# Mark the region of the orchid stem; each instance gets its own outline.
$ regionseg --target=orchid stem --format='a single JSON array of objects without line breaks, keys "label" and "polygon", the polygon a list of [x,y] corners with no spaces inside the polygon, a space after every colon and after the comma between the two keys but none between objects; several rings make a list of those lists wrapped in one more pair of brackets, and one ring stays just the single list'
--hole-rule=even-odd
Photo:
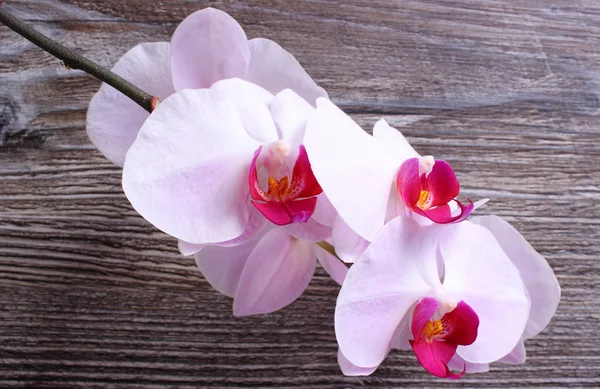
[{"label": "orchid stem", "polygon": [[5,24],[9,28],[47,52],[63,61],[67,68],[82,70],[86,73],[110,85],[128,97],[147,111],[152,112],[159,102],[158,98],[142,90],[116,74],[55,41],[37,31],[18,18],[12,15],[3,8],[0,8],[0,23]]},{"label": "orchid stem", "polygon": [[319,246],[329,253],[334,256],[343,264],[350,269],[351,265],[352,264],[344,262],[337,254],[333,245],[325,241],[321,241],[316,243]]}]

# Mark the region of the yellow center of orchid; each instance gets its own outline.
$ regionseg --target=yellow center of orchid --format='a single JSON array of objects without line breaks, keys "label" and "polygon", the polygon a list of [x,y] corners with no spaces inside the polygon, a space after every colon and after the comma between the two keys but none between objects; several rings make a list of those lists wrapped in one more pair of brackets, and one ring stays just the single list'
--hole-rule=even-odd
[{"label": "yellow center of orchid", "polygon": [[424,327],[422,331],[422,335],[425,339],[429,340],[443,331],[443,325],[441,320],[436,320],[434,321],[428,321],[426,325]]},{"label": "yellow center of orchid", "polygon": [[430,194],[429,191],[421,190],[419,199],[417,202],[416,206],[419,208],[423,210],[427,210],[429,207],[428,203],[430,198]]},{"label": "yellow center of orchid", "polygon": [[289,184],[289,177],[285,176],[279,180],[272,177],[268,177],[268,191],[266,195],[269,199],[283,201],[286,194],[288,194]]}]

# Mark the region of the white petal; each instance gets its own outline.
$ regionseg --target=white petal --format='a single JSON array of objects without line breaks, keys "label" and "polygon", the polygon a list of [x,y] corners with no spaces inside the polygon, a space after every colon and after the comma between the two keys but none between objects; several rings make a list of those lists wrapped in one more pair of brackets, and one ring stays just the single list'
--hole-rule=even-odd
[{"label": "white petal", "polygon": [[357,366],[353,364],[344,356],[342,352],[338,348],[338,363],[342,372],[346,376],[367,376],[373,373],[377,369],[378,365],[377,366],[365,368]]},{"label": "white petal", "polygon": [[436,226],[440,235],[440,250],[444,263],[445,276],[443,285],[445,290],[450,292],[457,299],[464,300],[478,315],[480,322],[477,338],[471,346],[459,346],[457,352],[464,360],[474,363],[491,363],[508,354],[516,345],[523,333],[529,312],[530,304],[526,290],[518,271],[504,252],[494,237],[488,230],[467,221],[456,224]]},{"label": "white petal", "polygon": [[335,209],[329,200],[323,192],[318,197],[317,205],[313,214],[311,217],[316,221],[324,225],[332,227],[334,222],[338,215]]},{"label": "white petal", "polygon": [[[393,338],[391,345],[391,348],[395,349],[404,350],[411,350],[411,346],[409,342],[413,337],[410,326],[412,318],[412,314],[406,314],[396,329]],[[408,311],[414,311],[414,307]]]},{"label": "white petal", "polygon": [[314,273],[316,266],[316,259],[311,247],[311,243],[298,240],[290,236],[285,229],[276,227],[265,235],[256,246],[249,257],[242,274],[238,288],[236,292],[233,309],[235,316],[255,315],[272,312],[280,309],[288,305],[297,299],[307,287]]},{"label": "white petal", "polygon": [[[123,166],[126,153],[136,137],[143,123],[150,114],[123,94],[107,84],[102,84],[99,92],[95,94],[90,103],[87,114],[87,133],[93,144],[110,160],[118,166]],[[129,51],[114,65],[112,71],[147,92],[163,100],[170,96],[174,91],[171,75],[169,42],[157,42],[140,44]]]},{"label": "white petal", "polygon": [[380,119],[375,125],[373,129],[373,137],[379,141],[386,149],[389,155],[393,156],[399,165],[407,159],[417,157],[421,157],[408,142],[401,132],[390,126],[384,119]]},{"label": "white petal", "polygon": [[325,193],[341,217],[351,228],[365,239],[370,241],[384,224],[390,193],[398,166],[394,159],[388,155],[380,143],[361,129],[355,122],[327,99],[319,99],[316,113],[308,121],[304,142],[314,174]]},{"label": "white petal", "polygon": [[469,374],[478,373],[484,373],[489,371],[489,364],[479,364],[468,362],[463,359],[456,353],[450,360],[448,364],[449,369],[454,372],[461,372],[465,368],[465,373]]},{"label": "white petal", "polygon": [[[236,246],[254,238],[254,237],[262,232],[267,225],[267,221],[263,215],[248,201],[247,207],[249,216],[245,231],[239,236],[233,239],[227,241],[215,243],[215,245],[222,247],[227,247]],[[182,255],[186,256],[195,254],[207,245],[201,244],[194,244],[180,240],[178,242],[178,248]]]},{"label": "white petal", "polygon": [[508,223],[497,216],[491,215],[471,219],[473,223],[478,224],[490,230],[510,259],[516,266],[527,288],[531,301],[531,311],[524,335],[524,340],[535,336],[547,326],[556,311],[561,295],[560,286],[551,268],[543,257],[525,240],[521,234]]},{"label": "white petal", "polygon": [[288,232],[288,233],[298,239],[303,240],[310,242],[318,242],[323,241],[331,237],[332,229],[330,226],[326,226],[318,222],[311,217],[307,222],[303,223],[293,223],[282,227]]},{"label": "white petal", "polygon": [[171,39],[172,55],[171,60],[174,85],[177,91],[188,89],[207,88],[217,81],[224,79],[237,77],[241,79],[245,76],[250,58],[250,52],[246,35],[240,25],[230,16],[225,12],[212,8],[207,8],[189,15],[176,29]]},{"label": "white petal", "polygon": [[178,240],[178,248],[181,254],[185,256],[188,256],[193,255],[199,252],[206,245],[200,244],[195,244],[187,242],[182,240]]},{"label": "white petal", "polygon": [[366,240],[356,233],[344,222],[342,218],[338,216],[335,220],[332,231],[332,241],[336,251],[336,253],[345,263],[354,263],[361,257],[371,242]]},{"label": "white petal", "polygon": [[247,134],[234,104],[213,90],[184,90],[163,101],[145,123],[127,155],[123,173],[123,186],[125,193],[135,209],[146,219],[160,229],[177,238],[191,243],[200,244],[221,242],[238,237],[244,232],[248,221],[247,200],[249,195],[248,182],[248,171],[253,155],[259,144]]},{"label": "white petal", "polygon": [[255,236],[251,239],[237,246],[224,247],[209,245],[205,246],[198,252],[194,255],[197,265],[204,276],[211,286],[221,293],[229,297],[234,297],[236,293],[243,270],[251,253],[265,234],[264,232]]},{"label": "white petal", "polygon": [[526,350],[523,339],[517,345],[510,353],[499,360],[498,362],[508,364],[521,364],[525,363],[526,357]]},{"label": "white petal", "polygon": [[305,132],[307,121],[310,115],[314,113],[315,109],[303,99],[293,91],[289,89],[285,89],[277,94],[273,100],[270,108],[274,119],[281,133],[281,139],[285,141],[291,148],[295,150],[302,144]]},{"label": "white petal", "polygon": [[313,249],[318,260],[321,265],[330,276],[335,281],[339,284],[342,285],[345,278],[348,272],[349,268],[339,259],[324,249],[314,243]]},{"label": "white petal", "polygon": [[[416,222],[406,217],[400,217],[388,223],[376,237],[363,256],[349,270],[338,297],[335,315],[335,323],[336,335],[340,349],[351,363],[360,367],[376,367],[385,358],[396,333],[397,328],[411,307],[421,298],[426,296],[431,288],[424,280],[420,269],[434,269],[436,260],[435,246],[424,242],[424,234]],[[433,266],[419,266],[420,262],[433,264]]]},{"label": "white petal", "polygon": [[276,94],[285,89],[291,89],[313,106],[318,97],[323,97],[327,98],[327,93],[315,83],[293,56],[276,43],[270,40],[261,38],[256,38],[249,41],[250,53],[250,61],[246,78],[247,80],[257,84],[274,94]]},{"label": "white petal", "polygon": [[211,88],[227,98],[235,104],[245,128],[249,135],[261,143],[269,143],[278,140],[279,136],[272,116],[269,107],[274,98],[272,94],[260,87],[254,84],[240,79],[235,78],[216,82]]}]

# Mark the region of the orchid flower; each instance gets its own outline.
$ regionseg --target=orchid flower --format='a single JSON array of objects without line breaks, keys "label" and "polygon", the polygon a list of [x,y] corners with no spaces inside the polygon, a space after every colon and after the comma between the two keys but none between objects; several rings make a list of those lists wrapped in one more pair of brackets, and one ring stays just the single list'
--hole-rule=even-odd
[{"label": "orchid flower", "polygon": [[408,216],[400,216],[387,223],[361,257],[349,270],[339,295],[335,315],[335,327],[340,350],[338,357],[343,372],[348,375],[366,375],[373,372],[392,348],[412,349],[421,365],[433,375],[446,378],[458,378],[466,372],[485,371],[488,363],[510,359],[511,354],[519,354],[524,340],[540,332],[548,323],[556,309],[560,295],[560,288],[549,266],[513,228],[496,217],[485,217],[474,223],[466,221],[458,224],[423,226]]},{"label": "orchid flower", "polygon": [[[190,244],[198,245],[227,242],[236,239],[246,240],[262,230],[268,220],[278,225],[300,223],[302,228],[310,228],[309,220],[316,208],[321,189],[314,177],[302,143],[306,120],[315,111],[308,103],[291,90],[284,90],[275,96],[252,83],[238,79],[228,79],[216,83],[209,89],[190,89],[174,94],[163,102],[144,123],[137,138],[127,153],[123,171],[123,190],[134,208],[147,220],[163,231]],[[260,215],[251,217],[257,210]]]},{"label": "orchid flower", "polygon": [[289,89],[274,95],[254,84],[240,79],[228,79],[216,83],[208,89],[188,89],[173,95],[160,104],[143,125],[137,138],[127,153],[123,171],[123,190],[134,208],[147,220],[166,233],[180,240],[179,247],[183,255],[195,254],[200,268],[211,284],[218,290],[235,297],[234,310],[236,316],[270,312],[291,303],[301,294],[314,272],[317,257],[326,269],[331,270],[331,261],[337,259],[314,244],[331,237],[331,227],[336,214],[315,179],[302,142],[307,119],[315,110],[305,100]]},{"label": "orchid flower", "polygon": [[[130,50],[117,62],[112,71],[149,93],[164,100],[174,93],[187,89],[207,88],[220,80],[231,78],[240,78],[255,83],[275,95],[285,89],[291,89],[313,106],[317,97],[327,97],[326,92],[315,83],[291,54],[271,40],[260,38],[248,40],[241,26],[225,12],[210,7],[189,15],[176,29],[170,42],[143,43]],[[90,103],[87,116],[87,130],[89,138],[100,151],[116,165],[123,166],[126,153],[136,138],[139,130],[149,114],[124,95],[107,84],[103,84]]]},{"label": "orchid flower", "polygon": [[[304,142],[315,176],[340,216],[338,223],[339,233],[334,232],[334,244],[345,260],[353,263],[353,259],[346,259],[344,253],[354,251],[354,257],[358,256],[387,221],[399,215],[411,215],[432,223],[451,223],[465,220],[477,205],[472,203],[465,205],[456,199],[459,193],[460,185],[453,170],[446,161],[437,160],[430,156],[420,156],[409,144],[401,133],[388,125],[383,119],[375,124],[372,136],[363,131],[355,122],[329,100],[317,98],[317,111],[308,122]],[[351,235],[353,230],[359,237]]]}]

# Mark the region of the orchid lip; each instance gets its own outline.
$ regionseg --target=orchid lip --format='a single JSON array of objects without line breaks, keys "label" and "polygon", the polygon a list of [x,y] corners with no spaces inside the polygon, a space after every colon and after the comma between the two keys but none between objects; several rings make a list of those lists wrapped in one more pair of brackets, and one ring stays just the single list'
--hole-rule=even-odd
[{"label": "orchid lip", "polygon": [[[435,160],[430,156],[411,158],[403,162],[396,176],[396,188],[403,202],[410,210],[435,222],[441,224],[455,223],[466,219],[475,209],[473,202],[469,200],[469,204],[465,205],[456,198],[460,190],[460,185],[452,168],[445,160]],[[461,212],[453,214],[450,204],[455,204]]]},{"label": "orchid lip", "polygon": [[303,145],[300,145],[296,156],[284,141],[275,141],[266,148],[262,146],[257,149],[251,163],[249,175],[249,185],[252,204],[270,221],[277,225],[285,225],[295,223],[304,223],[310,218],[316,209],[317,197],[322,191],[312,172],[306,151]]},{"label": "orchid lip", "polygon": [[[446,313],[441,313],[452,307],[447,304],[441,304],[437,299],[428,297],[420,300],[415,309],[412,320],[411,329],[414,339],[409,342],[420,364],[430,373],[441,378],[458,379],[466,372],[466,365],[461,373],[454,373],[449,370],[448,363],[455,353],[459,345],[465,346],[471,344],[476,340],[479,324],[479,318],[472,308],[463,301],[458,302],[455,307]],[[438,320],[433,317],[440,317]]]}]

